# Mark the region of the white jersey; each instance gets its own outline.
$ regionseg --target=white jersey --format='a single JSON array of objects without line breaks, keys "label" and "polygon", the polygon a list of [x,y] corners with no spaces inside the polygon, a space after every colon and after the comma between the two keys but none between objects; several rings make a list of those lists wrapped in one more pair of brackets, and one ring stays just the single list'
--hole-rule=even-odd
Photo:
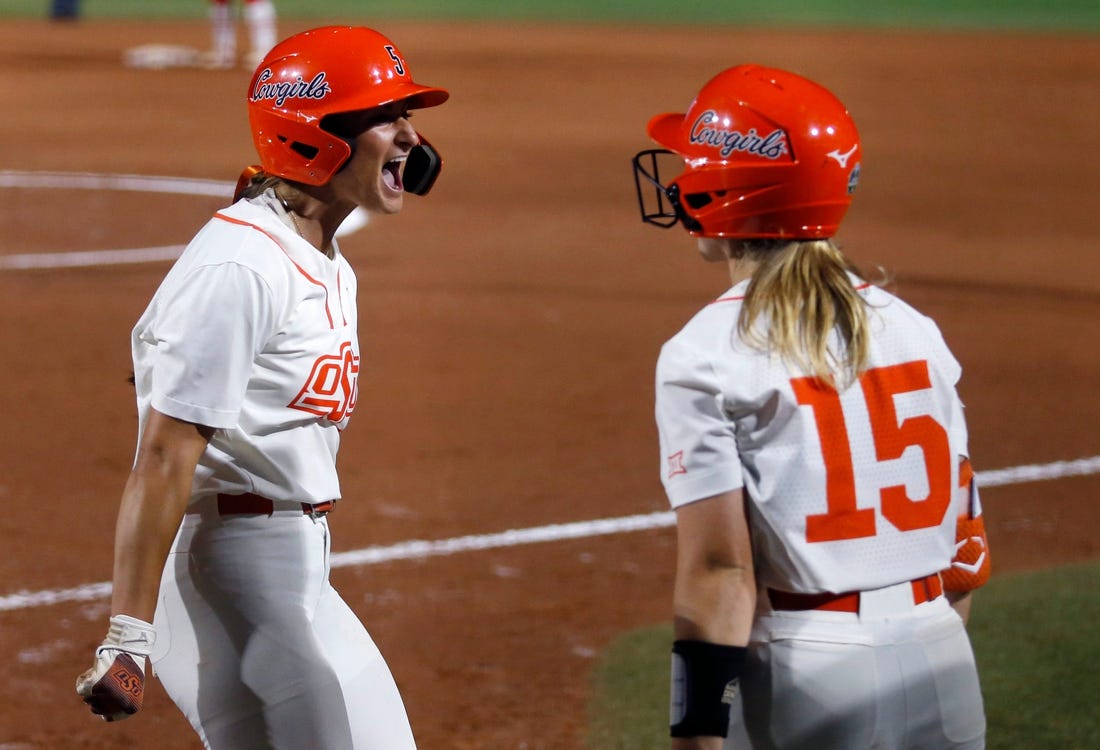
[{"label": "white jersey", "polygon": [[274,500],[321,502],[341,496],[335,464],[340,434],[355,407],[360,357],[357,336],[356,283],[353,270],[335,246],[331,260],[293,231],[279,202],[269,193],[219,211],[193,239],[164,280],[131,333],[139,418],[139,441],[150,407],[175,418],[217,428],[196,469],[191,498],[218,493],[252,492]]},{"label": "white jersey", "polygon": [[673,508],[739,488],[746,493],[758,580],[762,585],[793,592],[872,590],[947,569],[954,553],[956,514],[968,495],[959,489],[958,457],[968,455],[965,421],[955,386],[962,372],[934,322],[888,292],[855,280],[866,298],[872,327],[869,368],[857,382],[840,393],[819,381],[792,373],[780,360],[748,345],[738,337],[737,324],[747,280],[701,311],[663,347],[657,367],[656,408],[664,486]]}]

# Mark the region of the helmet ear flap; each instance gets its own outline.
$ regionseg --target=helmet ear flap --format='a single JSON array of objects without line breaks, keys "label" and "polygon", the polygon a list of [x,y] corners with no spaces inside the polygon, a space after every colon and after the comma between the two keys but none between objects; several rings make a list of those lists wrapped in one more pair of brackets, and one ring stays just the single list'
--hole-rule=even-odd
[{"label": "helmet ear flap", "polygon": [[312,125],[293,120],[258,113],[255,118],[258,122],[254,135],[254,143],[264,165],[273,164],[280,166],[279,175],[288,179],[312,185],[323,185],[351,156],[351,147],[344,139],[324,131]]}]

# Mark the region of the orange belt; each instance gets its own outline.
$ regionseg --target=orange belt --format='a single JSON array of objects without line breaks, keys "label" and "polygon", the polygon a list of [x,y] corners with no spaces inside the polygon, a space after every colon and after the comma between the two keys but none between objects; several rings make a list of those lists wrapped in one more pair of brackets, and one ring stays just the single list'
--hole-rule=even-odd
[{"label": "orange belt", "polygon": [[[271,499],[250,493],[243,494],[218,494],[217,499],[218,512],[222,515],[251,514],[271,515],[276,507]],[[316,517],[325,516],[335,508],[335,501],[330,500],[316,504],[300,503],[304,515]]]},{"label": "orange belt", "polygon": [[[768,595],[773,609],[790,611],[821,610],[852,613],[860,613],[860,592],[848,592],[837,594],[829,592],[810,594],[786,592],[769,588]],[[914,605],[919,605],[939,597],[943,593],[942,584],[937,573],[910,581]]]}]

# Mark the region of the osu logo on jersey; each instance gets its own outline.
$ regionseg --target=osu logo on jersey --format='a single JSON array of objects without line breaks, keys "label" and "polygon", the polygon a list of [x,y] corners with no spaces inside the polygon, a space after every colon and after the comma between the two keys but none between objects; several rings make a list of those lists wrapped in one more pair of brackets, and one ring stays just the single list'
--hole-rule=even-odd
[{"label": "osu logo on jersey", "polygon": [[360,357],[352,351],[351,342],[344,342],[341,346],[339,355],[322,355],[315,362],[304,386],[288,407],[305,411],[326,418],[333,422],[340,422],[353,412],[357,398]]}]

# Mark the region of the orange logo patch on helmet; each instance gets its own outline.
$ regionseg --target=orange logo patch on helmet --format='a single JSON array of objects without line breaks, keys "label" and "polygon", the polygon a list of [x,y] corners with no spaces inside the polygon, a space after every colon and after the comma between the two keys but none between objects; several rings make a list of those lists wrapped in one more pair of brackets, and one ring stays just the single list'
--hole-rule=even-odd
[{"label": "orange logo patch on helmet", "polygon": [[322,70],[308,82],[298,75],[294,81],[269,82],[274,75],[270,68],[265,68],[257,78],[255,88],[249,100],[256,102],[267,100],[274,100],[275,106],[281,107],[287,99],[295,98],[319,100],[324,98],[333,91],[327,80],[326,73]]}]

